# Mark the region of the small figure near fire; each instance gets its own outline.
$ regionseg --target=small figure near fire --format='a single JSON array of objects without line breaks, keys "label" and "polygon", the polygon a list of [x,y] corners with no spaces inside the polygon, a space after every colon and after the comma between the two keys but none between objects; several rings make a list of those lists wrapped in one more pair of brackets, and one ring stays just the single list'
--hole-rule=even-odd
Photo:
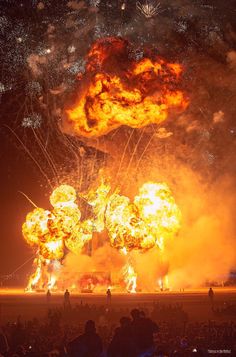
[{"label": "small figure near fire", "polygon": [[64,309],[66,310],[70,310],[71,308],[70,296],[70,292],[68,290],[67,288],[64,294]]},{"label": "small figure near fire", "polygon": [[47,303],[48,304],[52,303],[51,302],[51,293],[49,289],[48,290],[46,295]]},{"label": "small figure near fire", "polygon": [[211,286],[208,292],[208,295],[212,309],[213,309],[214,305],[214,295],[215,295],[213,290]]},{"label": "small figure near fire", "polygon": [[110,288],[108,288],[106,293],[107,297],[107,304],[110,305],[111,303],[111,295],[112,297]]}]

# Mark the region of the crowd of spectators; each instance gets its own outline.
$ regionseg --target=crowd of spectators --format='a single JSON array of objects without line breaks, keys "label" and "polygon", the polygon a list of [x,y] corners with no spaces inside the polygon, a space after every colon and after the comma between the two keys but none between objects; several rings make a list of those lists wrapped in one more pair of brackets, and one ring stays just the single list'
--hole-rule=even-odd
[{"label": "crowd of spectators", "polygon": [[53,308],[48,310],[47,317],[41,321],[36,318],[25,322],[20,315],[15,323],[7,323],[0,329],[0,356],[9,357],[136,357],[173,356],[205,356],[212,352],[217,357],[216,351],[230,355],[236,356],[236,323],[217,323],[213,321],[201,322],[190,322],[186,313],[181,305],[168,305],[154,304],[152,309],[138,309],[130,310],[126,308],[119,309],[107,306],[81,304],[68,308]]},{"label": "crowd of spectators", "polygon": [[227,302],[224,302],[223,306],[222,306],[215,308],[214,309],[214,313],[217,315],[232,316],[236,317],[236,304]]}]

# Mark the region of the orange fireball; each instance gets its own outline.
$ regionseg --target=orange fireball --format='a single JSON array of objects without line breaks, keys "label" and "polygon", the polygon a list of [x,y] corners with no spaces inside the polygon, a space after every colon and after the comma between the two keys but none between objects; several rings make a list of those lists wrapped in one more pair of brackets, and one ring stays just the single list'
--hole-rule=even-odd
[{"label": "orange fireball", "polygon": [[141,128],[150,124],[158,124],[165,120],[172,109],[176,109],[180,111],[184,110],[189,103],[180,88],[180,79],[183,68],[177,63],[168,63],[164,60],[158,57],[152,58],[144,57],[141,61],[137,62],[129,58],[129,49],[128,42],[120,38],[106,38],[95,42],[87,56],[87,61],[86,72],[82,79],[82,84],[78,94],[77,99],[74,105],[66,109],[63,124],[63,130],[67,132],[86,137],[97,137],[106,134],[122,125],[126,125],[135,128]]},{"label": "orange fireball", "polygon": [[128,197],[115,193],[111,195],[109,199],[105,215],[105,222],[111,245],[121,250],[130,251],[134,249],[147,250],[156,246],[163,250],[165,240],[175,235],[180,230],[181,213],[175,201],[169,188],[166,183],[160,183],[148,182],[143,184],[139,191],[139,195],[135,196],[132,203]]}]

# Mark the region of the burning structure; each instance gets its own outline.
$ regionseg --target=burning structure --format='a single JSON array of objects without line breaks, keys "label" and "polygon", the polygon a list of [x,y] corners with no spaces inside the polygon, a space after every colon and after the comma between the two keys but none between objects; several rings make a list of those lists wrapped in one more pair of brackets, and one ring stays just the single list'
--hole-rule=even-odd
[{"label": "burning structure", "polygon": [[[192,185],[197,177],[191,178],[191,186],[188,180],[192,174],[183,166],[176,168],[176,160],[172,162],[167,146],[159,161],[150,148],[152,140],[170,138],[172,133],[159,126],[170,119],[182,118],[178,121],[179,128],[186,119],[180,116],[189,105],[189,99],[186,95],[182,79],[184,70],[181,64],[168,61],[149,49],[137,57],[129,42],[119,37],[108,37],[95,41],[87,55],[84,71],[77,73],[77,85],[72,97],[65,106],[59,126],[64,136],[79,138],[80,146],[76,148],[83,164],[85,148],[95,149],[95,156],[91,171],[87,168],[89,177],[94,179],[79,186],[80,176],[72,180],[70,176],[54,189],[50,197],[52,209],[48,210],[37,208],[28,214],[23,225],[23,237],[36,250],[35,271],[29,279],[28,290],[37,289],[74,287],[89,291],[110,286],[131,292],[168,287],[168,275],[176,286],[187,286],[188,274],[182,273],[182,266],[186,263],[187,271],[194,272],[189,256],[193,257],[191,250],[194,242],[205,237],[203,233],[207,226],[211,227],[213,232],[221,231],[214,217],[209,214],[209,207],[200,208],[204,217],[203,222],[199,220],[195,212],[195,205],[199,207],[199,202],[188,202],[186,193],[199,187]],[[97,152],[108,154],[109,158],[101,163],[98,158]],[[201,277],[194,271],[196,284],[203,282]],[[145,164],[141,164],[144,153],[148,153]],[[230,258],[229,245],[224,244]],[[222,238],[218,236],[216,241],[221,245]],[[87,176],[83,173],[84,165],[79,171],[81,175]],[[229,264],[223,261],[222,265],[227,269]],[[207,276],[213,276],[210,268]],[[172,189],[178,187],[173,196]],[[192,203],[193,208],[189,214],[189,208]],[[97,178],[94,173],[97,165]],[[145,272],[148,268],[148,280]],[[222,218],[221,224],[226,224]],[[189,232],[192,236],[190,241]]]},{"label": "burning structure", "polygon": [[[130,290],[139,289],[150,291],[163,284],[163,277],[168,276],[170,287],[174,288],[203,285],[206,280],[213,281],[235,269],[235,221],[234,217],[235,197],[235,126],[236,78],[235,43],[236,33],[233,2],[216,2],[182,0],[177,2],[139,1],[52,1],[46,2],[14,2],[14,7],[1,3],[2,58],[0,91],[3,123],[2,130],[2,158],[7,172],[2,177],[2,187],[10,187],[13,197],[4,190],[1,216],[5,224],[1,235],[9,238],[2,241],[2,261],[7,273],[22,263],[22,259],[31,259],[25,241],[35,252],[35,274],[28,288],[59,286],[70,287],[74,284],[86,289],[88,282],[97,286],[113,283]],[[147,216],[143,210],[145,190],[156,184],[160,194],[168,194],[163,184],[168,186],[181,214],[169,232],[163,228],[164,218]],[[29,214],[23,229],[25,239],[19,242],[22,255],[10,245],[13,239],[17,241],[19,227],[11,222],[23,222],[31,207],[18,195],[19,191],[27,193],[39,208]],[[55,189],[61,191],[61,184],[69,189],[62,201],[53,199],[49,208],[48,198]],[[160,224],[160,232],[152,225],[146,225],[149,219]],[[15,145],[8,145],[13,137]],[[19,213],[16,202],[20,200]]]},{"label": "burning structure", "polygon": [[[94,234],[105,230],[106,238],[101,244],[107,243],[124,255],[125,264],[123,268],[124,281],[128,291],[135,291],[137,284],[137,276],[131,262],[130,252],[137,249],[143,254],[148,250],[152,248],[163,250],[165,245],[165,240],[173,236],[178,232],[180,225],[180,212],[171,194],[170,190],[166,184],[146,183],[140,188],[139,195],[135,196],[133,203],[128,198],[117,193],[110,193],[110,186],[106,187],[105,195],[99,197],[96,203],[89,202],[93,207],[93,217],[81,222],[81,213],[76,202],[75,190],[71,186],[63,185],[56,188],[50,196],[50,202],[53,207],[51,211],[40,208],[35,209],[27,215],[26,221],[23,225],[23,236],[29,244],[36,248],[37,254],[35,261],[36,269],[29,281],[28,290],[39,288],[55,288],[58,284],[60,288],[60,270],[66,249],[76,254],[79,260],[82,254],[86,254],[86,244],[92,240]],[[88,280],[88,285],[97,285],[90,282],[91,276]],[[100,189],[95,191],[99,195]],[[57,267],[58,272],[55,271],[54,266]]]},{"label": "burning structure", "polygon": [[[92,241],[94,236],[103,233],[103,237],[100,241],[100,247],[109,244],[111,248],[117,250],[122,257],[122,274],[116,279],[126,285],[126,290],[134,292],[139,284],[132,257],[133,251],[139,251],[141,255],[152,249],[163,251],[165,246],[165,241],[175,235],[180,227],[180,211],[174,200],[167,183],[145,182],[139,188],[139,192],[131,200],[128,196],[120,194],[118,187],[111,187],[106,179],[94,190],[90,190],[82,196],[92,208],[92,215],[81,220],[81,212],[76,202],[76,194],[73,186],[65,185],[57,187],[50,196],[50,202],[53,208],[51,211],[37,208],[27,215],[23,228],[23,235],[27,242],[37,249],[37,257],[35,261],[36,271],[31,277],[27,289],[60,286],[60,275],[63,275],[63,261],[67,250],[77,255],[78,259],[89,251],[88,244]],[[164,121],[171,110],[183,111],[188,103],[183,92],[179,86],[182,68],[178,63],[170,63],[154,54],[144,54],[142,58],[137,60],[132,58],[129,42],[120,38],[105,38],[94,43],[87,56],[86,69],[84,74],[78,73],[79,89],[76,95],[75,103],[66,109],[61,129],[69,133],[86,138],[94,138],[103,136],[124,125],[134,128],[142,128],[152,124],[158,124]],[[55,262],[58,269],[56,274],[54,268]]]}]

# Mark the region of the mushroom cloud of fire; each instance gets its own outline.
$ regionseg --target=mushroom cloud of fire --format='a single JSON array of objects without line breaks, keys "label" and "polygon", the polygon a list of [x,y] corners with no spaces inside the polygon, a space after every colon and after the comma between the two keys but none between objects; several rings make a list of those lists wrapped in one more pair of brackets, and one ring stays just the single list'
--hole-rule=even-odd
[{"label": "mushroom cloud of fire", "polygon": [[93,44],[86,58],[86,66],[84,74],[78,74],[79,86],[75,102],[66,108],[62,123],[62,130],[68,133],[90,138],[102,136],[119,127],[124,125],[134,128],[140,128],[150,124],[158,124],[162,122],[167,118],[170,111],[174,109],[182,112],[186,107],[188,102],[181,88],[181,76],[183,69],[181,65],[177,63],[169,63],[158,56],[144,54],[143,58],[138,60],[132,58],[129,42],[121,38],[109,37],[97,41]]}]

